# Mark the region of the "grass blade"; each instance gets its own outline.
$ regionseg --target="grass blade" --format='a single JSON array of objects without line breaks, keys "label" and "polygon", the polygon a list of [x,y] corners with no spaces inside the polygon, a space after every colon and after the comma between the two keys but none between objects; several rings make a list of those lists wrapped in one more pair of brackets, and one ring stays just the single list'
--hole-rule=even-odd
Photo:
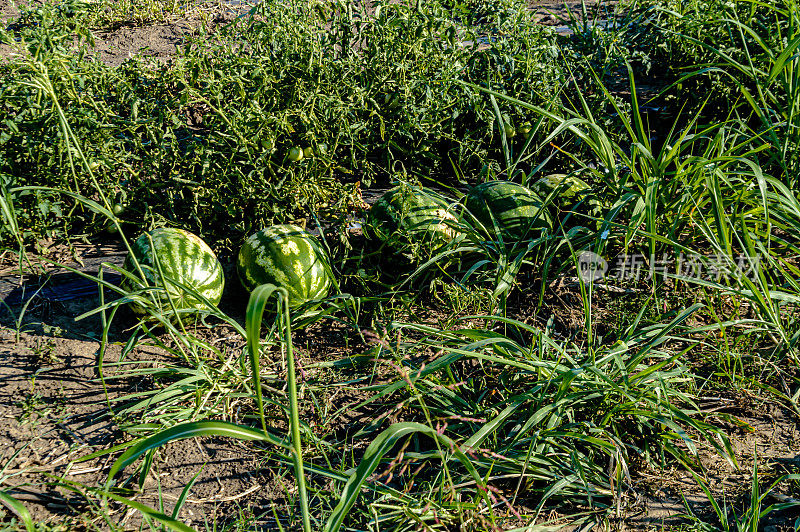
[{"label": "grass blade", "polygon": [[258,431],[252,428],[223,421],[201,421],[181,424],[170,428],[137,442],[122,454],[113,464],[108,477],[110,482],[116,474],[143,454],[152,449],[158,448],[170,442],[197,436],[224,436],[246,441],[263,441],[283,447],[288,447],[283,440],[266,432]]},{"label": "grass blade", "polygon": [[34,532],[36,528],[30,514],[23,504],[10,495],[5,491],[0,491],[0,503],[7,507],[17,515],[24,525],[27,532]]},{"label": "grass blade", "polygon": [[260,379],[260,333],[264,311],[269,300],[273,293],[277,294],[278,317],[283,320],[284,345],[286,349],[287,379],[290,413],[290,428],[295,471],[305,532],[311,532],[310,515],[303,467],[296,376],[291,334],[291,318],[289,309],[287,289],[270,284],[266,284],[257,287],[251,294],[246,314],[247,346],[251,364],[259,414],[264,434],[267,434],[263,405],[263,398]]}]

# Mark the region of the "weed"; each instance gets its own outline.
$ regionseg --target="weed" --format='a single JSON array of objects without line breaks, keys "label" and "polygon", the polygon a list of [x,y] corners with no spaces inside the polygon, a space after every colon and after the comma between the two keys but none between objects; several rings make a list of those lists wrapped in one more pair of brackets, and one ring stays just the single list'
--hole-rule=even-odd
[{"label": "weed", "polygon": [[61,361],[55,350],[55,343],[52,339],[48,338],[45,339],[37,338],[35,346],[31,350],[33,355],[36,360],[38,366],[52,366],[60,363]]}]

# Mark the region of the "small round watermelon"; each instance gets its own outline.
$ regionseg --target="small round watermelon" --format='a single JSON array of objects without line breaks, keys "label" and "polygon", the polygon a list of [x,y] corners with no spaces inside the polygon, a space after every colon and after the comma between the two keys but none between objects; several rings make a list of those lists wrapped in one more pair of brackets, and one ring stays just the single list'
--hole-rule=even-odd
[{"label": "small round watermelon", "polygon": [[583,222],[589,221],[591,217],[597,218],[602,216],[602,206],[600,201],[593,192],[589,184],[574,175],[560,174],[551,174],[538,179],[531,188],[543,198],[551,197],[554,204],[561,210],[574,212],[585,215]]},{"label": "small round watermelon", "polygon": [[[170,299],[178,311],[203,311],[209,308],[199,299],[178,285],[189,287],[215,305],[220,301],[224,286],[224,276],[222,266],[209,246],[197,236],[185,230],[174,228],[157,228],[138,237],[131,246],[131,251],[126,258],[123,268],[138,278],[141,278],[134,262],[134,257],[141,267],[146,284],[125,277],[122,286],[127,290],[139,290],[149,286],[156,286],[166,290],[159,295],[162,307],[166,310],[171,310]],[[137,303],[132,303],[132,309],[138,313],[145,313],[145,309]],[[160,274],[167,279],[166,284]]]},{"label": "small round watermelon", "polygon": [[288,224],[271,226],[256,233],[247,238],[238,254],[237,269],[242,285],[250,292],[258,286],[269,283],[288,290],[290,307],[296,307],[308,301],[323,298],[327,295],[332,282],[326,253],[315,238],[298,226]]},{"label": "small round watermelon", "polygon": [[561,205],[568,204],[591,192],[591,187],[584,181],[574,175],[562,174],[552,174],[542,177],[535,182],[532,189],[542,197],[546,197],[557,189],[556,198],[556,202]]},{"label": "small round watermelon", "polygon": [[495,223],[500,230],[502,239],[512,241],[536,236],[536,232],[546,229],[552,228],[552,222],[540,196],[524,186],[509,181],[490,181],[473,187],[466,196],[466,208],[483,226],[490,233],[494,233]]},{"label": "small round watermelon", "polygon": [[428,189],[403,184],[387,191],[370,209],[367,222],[367,231],[396,251],[401,252],[413,247],[422,247],[428,251],[437,248],[453,239],[457,233],[456,225],[458,222],[447,202]]}]

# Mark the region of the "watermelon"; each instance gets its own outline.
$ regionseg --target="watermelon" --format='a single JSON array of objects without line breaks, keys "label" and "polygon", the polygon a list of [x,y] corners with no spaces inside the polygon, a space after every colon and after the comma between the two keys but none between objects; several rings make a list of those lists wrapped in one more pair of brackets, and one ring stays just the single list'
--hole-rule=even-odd
[{"label": "watermelon", "polygon": [[326,253],[315,238],[297,225],[276,225],[264,229],[247,238],[240,250],[237,262],[237,270],[243,286],[250,292],[258,286],[269,283],[287,289],[289,296],[289,305],[294,308],[308,301],[326,297],[332,282]]},{"label": "watermelon", "polygon": [[572,211],[583,215],[582,222],[590,221],[589,216],[596,218],[602,216],[602,204],[594,194],[591,187],[584,181],[574,175],[558,174],[551,174],[538,179],[532,187],[542,198],[551,197],[555,206],[564,211]]},{"label": "watermelon", "polygon": [[[139,280],[135,281],[125,276],[122,287],[129,291],[142,289],[149,285],[165,289],[158,295],[162,306],[166,310],[171,310],[170,299],[178,311],[202,311],[210,309],[198,298],[174,283],[189,287],[215,305],[220,301],[224,286],[224,276],[222,266],[209,246],[197,236],[185,230],[174,228],[158,228],[141,235],[134,241],[123,265],[124,269]],[[140,304],[133,302],[131,306],[135,312],[142,314],[146,311]],[[134,257],[141,267],[145,283],[141,282],[141,277],[135,264]]]},{"label": "watermelon", "polygon": [[526,187],[518,184],[506,181],[490,181],[473,187],[466,196],[465,206],[487,232],[494,233],[495,223],[500,231],[503,239],[507,241],[513,241],[535,236],[542,230],[552,228],[552,223],[548,211],[544,208],[541,197]]},{"label": "watermelon", "polygon": [[542,197],[546,197],[557,189],[556,198],[556,202],[562,206],[579,200],[581,196],[585,195],[591,192],[591,187],[584,181],[574,175],[560,174],[550,174],[537,180],[531,188]]},{"label": "watermelon", "polygon": [[373,236],[398,252],[407,251],[413,247],[422,248],[428,252],[452,240],[457,234],[456,224],[458,222],[447,202],[428,189],[402,184],[386,192],[370,209],[366,227],[369,236]]}]

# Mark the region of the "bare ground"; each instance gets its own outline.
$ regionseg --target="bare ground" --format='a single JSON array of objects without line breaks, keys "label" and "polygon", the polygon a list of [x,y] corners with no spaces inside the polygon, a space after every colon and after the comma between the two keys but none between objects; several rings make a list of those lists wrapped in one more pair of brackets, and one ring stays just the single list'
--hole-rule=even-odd
[{"label": "bare ground", "polygon": [[165,60],[175,55],[176,47],[185,42],[186,37],[192,35],[198,26],[198,22],[193,20],[181,20],[167,24],[123,27],[110,31],[97,34],[94,52],[101,61],[112,66],[117,66],[135,56]]},{"label": "bare ground", "polygon": [[6,3],[0,4],[0,21],[7,21],[11,20],[15,18],[19,15],[19,10],[16,5],[12,5],[10,2]]},{"label": "bare ground", "polygon": [[[57,272],[43,286],[31,278],[35,292],[21,290],[14,276],[5,275],[0,286],[6,304],[0,323],[0,465],[3,488],[26,505],[35,520],[52,523],[68,523],[68,527],[104,528],[96,513],[88,512],[90,501],[65,489],[55,489],[46,475],[53,474],[88,487],[103,487],[115,455],[102,455],[86,461],[81,458],[130,439],[119,428],[119,420],[107,406],[124,396],[147,389],[147,377],[115,379],[113,369],[105,372],[106,386],[100,381],[98,369],[100,325],[98,317],[75,322],[74,318],[99,306],[96,286],[71,273]],[[225,516],[240,499],[265,497],[278,503],[283,497],[274,477],[266,478],[255,462],[260,454],[233,440],[209,438],[185,440],[171,445],[162,452],[145,484],[145,492],[155,494],[160,486],[165,507],[171,508],[193,476],[200,472],[180,516],[187,524],[202,526],[204,520]],[[73,265],[95,275],[100,260],[120,264],[122,256],[114,245],[84,247],[81,251],[83,266]],[[110,329],[111,344],[105,354],[105,362],[111,367],[119,358],[126,332],[116,325]],[[106,514],[124,526],[135,526],[141,519],[135,512],[124,514],[122,506],[112,506]],[[144,348],[130,354],[127,360],[156,361],[161,354],[158,349]],[[147,496],[141,501],[157,508],[159,499]],[[131,325],[130,315],[124,324]]]}]

